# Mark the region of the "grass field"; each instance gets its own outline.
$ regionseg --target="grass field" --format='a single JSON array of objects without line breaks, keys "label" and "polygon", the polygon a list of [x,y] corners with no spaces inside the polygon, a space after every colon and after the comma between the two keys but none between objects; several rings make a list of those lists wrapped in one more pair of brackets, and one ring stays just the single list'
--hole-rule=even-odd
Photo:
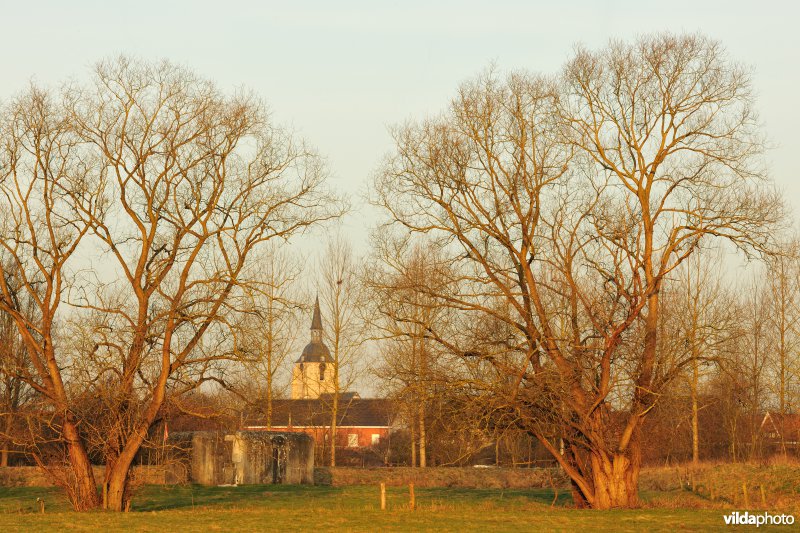
[{"label": "grass field", "polygon": [[[407,489],[393,486],[387,489],[387,511],[379,510],[379,489],[368,486],[329,487],[321,486],[279,486],[202,487],[190,486],[145,486],[136,494],[130,514],[96,512],[80,514],[71,511],[68,503],[56,489],[35,487],[0,488],[0,531],[76,530],[81,531],[123,530],[171,533],[181,531],[417,531],[443,530],[448,531],[637,531],[712,530],[726,529],[723,522],[724,509],[699,509],[701,502],[679,500],[688,507],[660,508],[602,512],[569,508],[569,497],[561,494],[553,507],[553,491],[546,489],[517,490],[434,488],[416,489],[418,510],[409,511]],[[645,505],[661,505],[653,499],[688,496],[676,493],[672,495],[644,493]],[[45,515],[38,512],[37,497],[45,500]]]}]

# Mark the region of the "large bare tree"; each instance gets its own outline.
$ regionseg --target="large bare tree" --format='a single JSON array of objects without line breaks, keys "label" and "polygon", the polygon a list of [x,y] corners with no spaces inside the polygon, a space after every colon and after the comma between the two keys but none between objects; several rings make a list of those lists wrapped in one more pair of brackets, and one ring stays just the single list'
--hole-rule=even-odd
[{"label": "large bare tree", "polygon": [[[315,223],[339,215],[340,209],[321,188],[324,173],[316,153],[271,122],[261,103],[249,94],[224,95],[210,82],[170,63],[144,64],[124,57],[98,64],[90,85],[68,87],[57,100],[35,89],[5,109],[3,119],[2,208],[15,214],[2,230],[0,242],[9,264],[23,276],[23,290],[35,300],[35,314],[25,315],[5,285],[0,285],[0,309],[12,315],[34,364],[28,383],[48,399],[61,418],[61,429],[77,484],[72,503],[80,510],[100,505],[78,417],[80,398],[99,397],[103,405],[104,504],[113,511],[126,509],[131,465],[170,393],[179,394],[213,378],[220,362],[236,356],[235,336],[231,330],[252,273],[248,268],[251,255],[271,239],[286,239]],[[54,320],[69,313],[78,330],[62,343],[52,334]]]},{"label": "large bare tree", "polygon": [[601,508],[637,506],[642,422],[658,399],[658,391],[688,362],[659,359],[660,294],[665,278],[708,237],[725,237],[747,251],[766,246],[771,224],[781,213],[779,201],[761,187],[764,179],[759,160],[763,144],[757,124],[746,70],[729,60],[719,43],[700,36],[656,35],[629,44],[614,42],[599,52],[578,49],[557,80],[518,72],[503,82],[492,71],[462,86],[447,113],[420,123],[411,123],[395,130],[396,151],[385,164],[375,187],[375,201],[389,212],[389,223],[401,231],[425,233],[438,240],[460,274],[458,294],[440,296],[440,303],[505,323],[516,332],[493,345],[507,345],[503,352],[454,346],[467,357],[481,359],[505,379],[495,389],[516,422],[538,437],[571,478],[576,504]]}]

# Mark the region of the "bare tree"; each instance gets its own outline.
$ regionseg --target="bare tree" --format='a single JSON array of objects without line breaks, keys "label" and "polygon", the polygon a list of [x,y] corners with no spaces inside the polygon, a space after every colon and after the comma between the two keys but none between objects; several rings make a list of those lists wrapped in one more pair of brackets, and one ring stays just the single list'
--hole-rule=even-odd
[{"label": "bare tree", "polygon": [[[735,329],[736,306],[730,306],[731,300],[727,295],[721,281],[723,258],[719,251],[715,254],[696,253],[681,265],[678,284],[684,293],[676,308],[664,310],[680,322],[677,340],[682,341],[684,353],[678,355],[681,360],[688,360],[688,368],[685,376],[689,387],[691,407],[692,461],[697,465],[700,460],[700,425],[699,421],[701,384],[705,375],[711,370],[717,370],[723,356],[722,352],[726,347]],[[675,343],[676,336],[666,338],[666,343]],[[668,321],[671,317],[665,317],[664,322]]]},{"label": "bare tree", "polygon": [[[4,121],[3,208],[18,215],[3,230],[0,242],[16,269],[23,273],[25,289],[36,301],[36,320],[26,317],[3,285],[2,309],[12,315],[38,371],[27,380],[63,417],[62,429],[79,489],[73,502],[78,510],[96,507],[100,502],[76,414],[78,402],[93,392],[102,398],[106,412],[103,442],[106,465],[103,488],[107,508],[123,511],[129,500],[130,467],[169,394],[180,394],[214,378],[220,364],[237,354],[231,325],[247,290],[250,256],[272,238],[286,239],[317,222],[337,216],[340,210],[321,189],[323,172],[316,154],[269,121],[260,103],[250,95],[224,96],[209,82],[169,63],[146,65],[123,57],[98,64],[91,86],[66,88],[63,106],[55,105],[35,90],[8,111]],[[82,318],[82,334],[70,340],[74,353],[61,353],[52,333],[53,322],[70,288],[69,303]],[[71,377],[83,392],[71,398],[63,382]],[[85,268],[89,254],[103,258],[103,269]],[[81,245],[83,265],[76,259]]]},{"label": "bare tree", "polygon": [[439,347],[429,335],[436,322],[436,331],[442,332],[448,309],[429,296],[431,292],[443,293],[449,280],[446,267],[433,246],[394,240],[388,235],[375,235],[374,263],[367,271],[365,281],[371,295],[369,321],[376,336],[383,340],[384,357],[378,373],[390,386],[394,399],[404,406],[405,416],[411,435],[411,466],[427,467],[429,403],[435,399],[437,386],[444,380],[437,367]]},{"label": "bare tree", "polygon": [[[453,350],[495,366],[498,375],[506,376],[504,402],[551,453],[572,480],[576,503],[600,508],[638,505],[638,476],[641,460],[641,424],[657,400],[659,389],[676,376],[683,362],[664,366],[658,357],[659,297],[665,278],[708,237],[725,237],[746,250],[760,249],[769,241],[769,225],[781,214],[777,198],[758,187],[763,177],[758,160],[762,145],[752,108],[746,71],[728,60],[719,44],[703,37],[660,35],[631,44],[613,43],[599,54],[580,49],[565,67],[559,86],[547,78],[515,73],[503,84],[491,72],[462,87],[448,114],[419,124],[409,124],[395,131],[396,152],[386,163],[375,187],[375,201],[386,209],[395,228],[437,236],[461,275],[457,295],[437,295],[441,304],[501,320],[517,331],[515,348],[502,355],[453,345]],[[565,447],[561,450],[551,428],[558,427]]]},{"label": "bare tree", "polygon": [[730,376],[730,383],[736,390],[731,392],[737,400],[731,419],[738,414],[738,421],[731,439],[735,446],[738,440],[739,446],[732,450],[732,459],[754,460],[760,457],[762,452],[762,443],[759,427],[762,420],[764,408],[768,405],[768,365],[776,347],[776,338],[770,324],[773,309],[770,287],[758,274],[754,274],[747,286],[743,287],[736,310],[738,316],[739,330],[736,335],[736,343],[726,359],[727,364],[725,370]]},{"label": "bare tree", "polygon": [[359,308],[362,304],[363,293],[358,276],[357,260],[349,243],[339,234],[328,241],[324,254],[319,261],[319,298],[330,324],[325,330],[331,350],[332,363],[332,391],[330,399],[330,466],[336,466],[336,445],[337,427],[340,414],[340,404],[341,396],[355,381],[361,369],[359,365],[358,357],[364,340],[364,329],[359,313]]},{"label": "bare tree", "polygon": [[[779,252],[767,260],[768,274],[770,285],[772,309],[770,322],[774,331],[776,345],[769,366],[774,379],[768,380],[773,392],[777,397],[777,407],[783,421],[785,416],[800,405],[800,242],[795,240],[784,243]],[[780,427],[782,453],[786,455],[785,429]]]},{"label": "bare tree", "polygon": [[749,82],[746,69],[729,61],[720,44],[699,36],[643,38],[632,46],[615,43],[599,54],[580,50],[565,69],[565,113],[576,148],[590,158],[599,177],[615,189],[618,207],[626,212],[633,240],[622,243],[606,230],[605,239],[629,261],[631,278],[636,284],[637,320],[641,319],[644,336],[632,381],[633,388],[628,420],[616,447],[633,463],[627,469],[634,477],[640,455],[638,437],[641,421],[657,398],[659,362],[657,356],[660,292],[666,275],[694,252],[702,239],[714,236],[727,238],[744,250],[764,249],[769,239],[769,226],[780,210],[774,194],[764,194],[753,188],[764,177],[758,157],[763,147],[751,101]]},{"label": "bare tree", "polygon": [[278,385],[276,380],[294,346],[300,323],[301,298],[297,285],[301,272],[300,263],[285,249],[272,246],[253,265],[253,280],[246,296],[245,313],[237,329],[239,351],[242,356],[244,381],[235,386],[241,394],[247,392],[246,404],[266,408],[266,426],[272,428],[273,402]]}]

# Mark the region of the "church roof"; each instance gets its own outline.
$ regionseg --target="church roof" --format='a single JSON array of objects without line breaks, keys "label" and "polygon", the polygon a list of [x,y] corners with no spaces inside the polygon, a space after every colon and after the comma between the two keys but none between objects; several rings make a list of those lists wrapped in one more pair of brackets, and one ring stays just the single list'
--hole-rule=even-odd
[{"label": "church roof", "polygon": [[[273,415],[272,426],[277,427],[299,426],[306,427],[326,427],[330,425],[331,417],[332,399],[329,394],[317,399],[305,399],[293,400],[287,399],[273,400]],[[352,393],[342,393],[340,396],[337,426],[342,427],[390,427],[393,415],[393,407],[391,402],[385,399],[361,398]]]},{"label": "church roof", "polygon": [[305,347],[301,355],[296,362],[298,363],[309,362],[319,362],[332,363],[334,362],[327,347],[321,342],[312,341]]}]

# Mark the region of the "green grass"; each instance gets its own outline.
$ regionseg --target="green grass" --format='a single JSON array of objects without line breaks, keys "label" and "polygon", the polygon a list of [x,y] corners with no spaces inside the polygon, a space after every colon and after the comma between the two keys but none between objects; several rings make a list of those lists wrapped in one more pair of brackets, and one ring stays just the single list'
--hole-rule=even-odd
[{"label": "green grass", "polygon": [[[596,511],[570,509],[568,495],[561,494],[552,508],[553,492],[546,489],[520,490],[438,488],[417,489],[418,510],[409,511],[407,488],[387,487],[388,510],[379,510],[379,492],[376,487],[362,486],[335,487],[266,485],[262,486],[216,487],[188,486],[147,486],[140,489],[133,500],[132,512],[125,514],[107,512],[75,513],[58,490],[49,488],[0,488],[0,531],[76,530],[80,531],[119,530],[175,533],[182,531],[445,531],[640,531],[709,530],[724,529],[721,509],[651,509]],[[37,498],[45,499],[45,515],[38,512]]]}]

